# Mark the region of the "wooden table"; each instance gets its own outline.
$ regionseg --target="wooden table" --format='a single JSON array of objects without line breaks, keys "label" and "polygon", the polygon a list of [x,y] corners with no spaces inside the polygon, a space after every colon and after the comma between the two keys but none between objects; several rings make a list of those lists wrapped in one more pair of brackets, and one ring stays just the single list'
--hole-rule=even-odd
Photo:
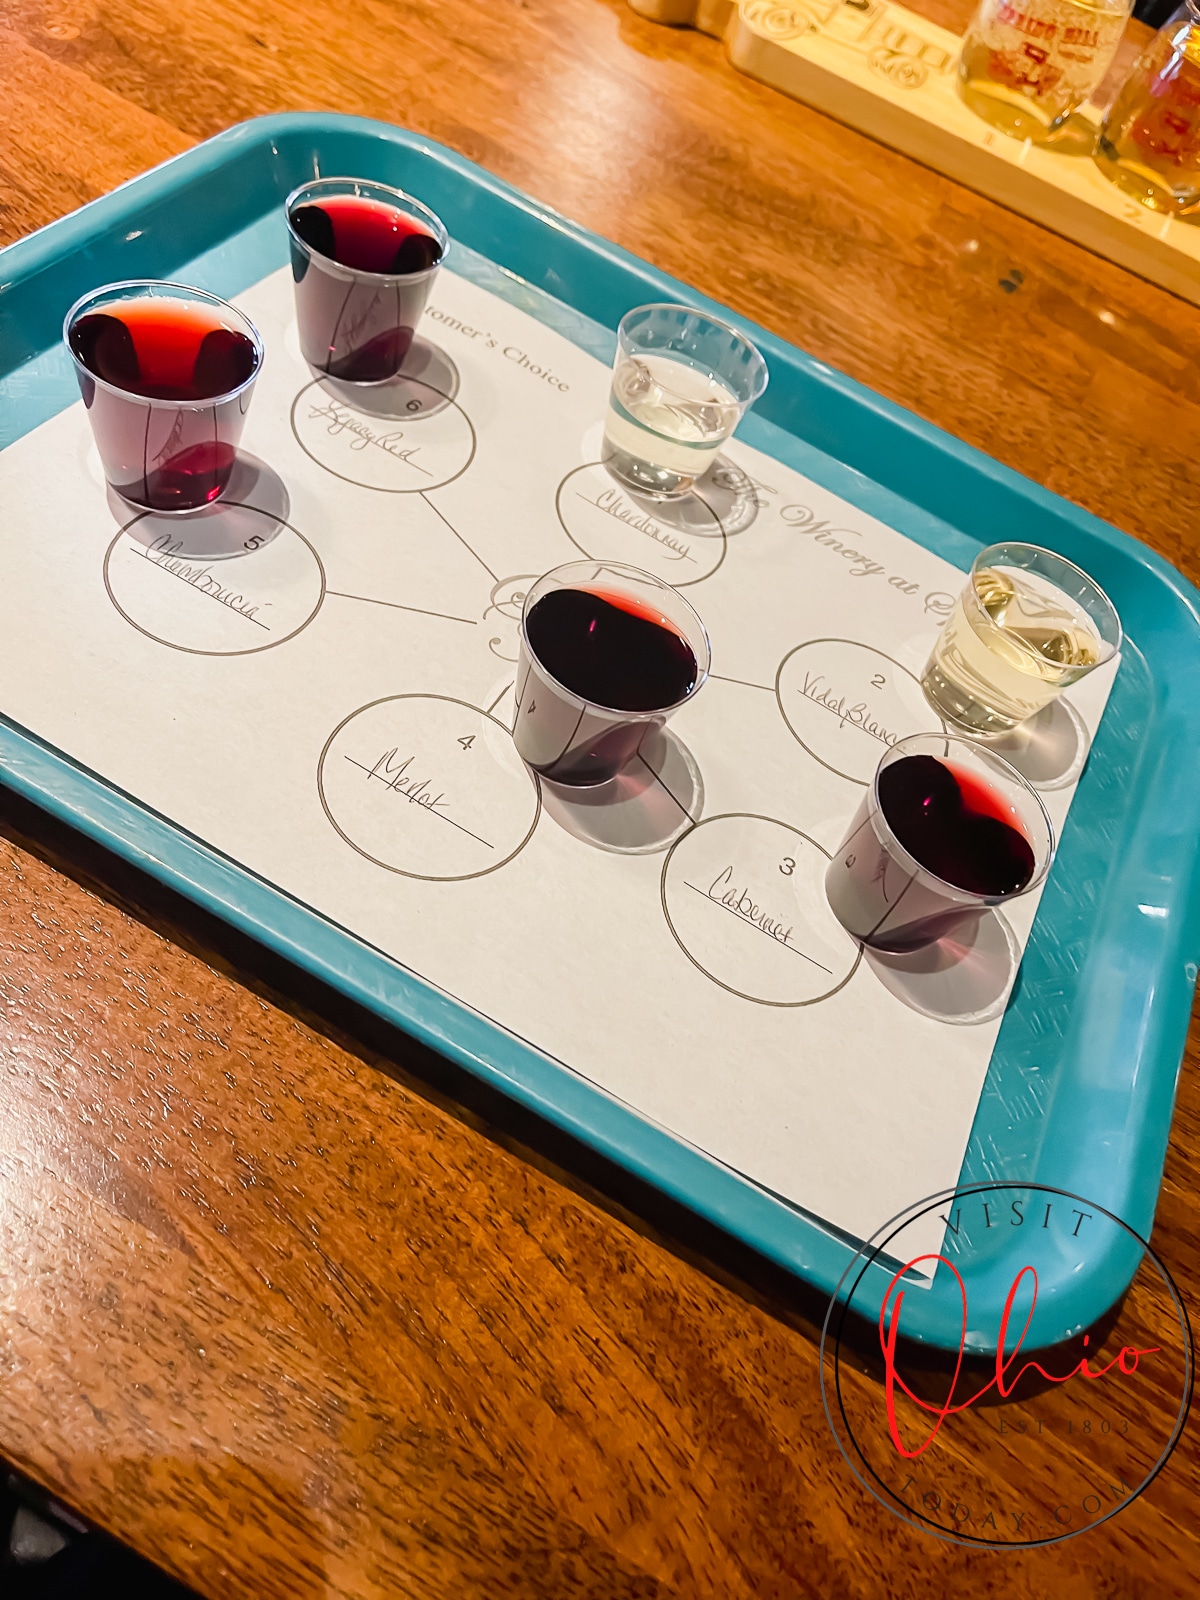
[{"label": "wooden table", "polygon": [[[698,1597],[1187,1596],[1200,1578],[1195,1506],[1200,1456],[1193,1433],[1141,1501],[1088,1537],[1031,1554],[971,1552],[914,1533],[864,1495],[842,1464],[821,1412],[812,1332],[781,1283],[734,1288],[721,1247],[660,1210],[655,1234],[610,1196],[613,1176],[486,1103],[434,1061],[9,799],[0,844],[0,1451],[62,1498],[210,1596],[393,1596],[550,1600]],[[241,117],[313,106],[396,120],[429,134],[1146,541],[1200,579],[1200,312],[729,70],[717,42],[641,22],[618,0],[0,0],[0,232],[10,240]],[[1155,1243],[1190,1296],[1200,1278],[1195,1048],[1183,1076]]]}]

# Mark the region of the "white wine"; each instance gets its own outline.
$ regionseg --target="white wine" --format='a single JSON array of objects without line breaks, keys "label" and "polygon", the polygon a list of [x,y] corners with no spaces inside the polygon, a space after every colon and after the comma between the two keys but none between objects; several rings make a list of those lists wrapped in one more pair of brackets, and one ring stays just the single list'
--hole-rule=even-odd
[{"label": "white wine", "polygon": [[721,446],[736,425],[741,409],[737,398],[720,380],[684,361],[662,356],[642,354],[620,361],[614,375],[605,426],[604,459],[618,477],[650,494],[675,495],[686,493],[711,464]]},{"label": "white wine", "polygon": [[1070,114],[1086,102],[1104,78],[1122,36],[1132,0],[982,0],[965,36],[959,67],[959,94],[966,104],[991,125],[1012,136],[1037,142],[1052,138]]},{"label": "white wine", "polygon": [[1005,733],[1038,712],[1065,687],[1081,678],[1105,657],[1107,649],[1092,619],[1080,604],[1044,578],[1021,568],[983,567],[960,594],[933,652],[921,684],[929,701],[947,721],[979,735]]}]

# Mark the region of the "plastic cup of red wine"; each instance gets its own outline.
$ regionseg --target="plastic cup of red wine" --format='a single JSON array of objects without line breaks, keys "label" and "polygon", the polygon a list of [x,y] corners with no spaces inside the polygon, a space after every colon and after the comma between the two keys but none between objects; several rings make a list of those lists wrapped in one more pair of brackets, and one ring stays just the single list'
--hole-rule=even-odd
[{"label": "plastic cup of red wine", "polygon": [[968,939],[972,928],[987,911],[1040,886],[1055,854],[1053,829],[1043,803],[1021,774],[992,750],[967,738],[941,734],[920,734],[901,740],[887,751],[826,874],[826,892],[832,910],[849,933],[867,947],[889,953],[907,953],[945,939]]},{"label": "plastic cup of red wine", "polygon": [[315,180],[293,191],[286,204],[300,347],[310,368],[348,384],[381,384],[400,374],[450,240],[444,225],[430,209],[397,188],[365,180],[335,177]]},{"label": "plastic cup of red wine", "polygon": [[546,573],[527,592],[521,619],[514,742],[523,760],[546,780],[569,787],[593,787],[610,781],[637,759],[644,738],[698,693],[709,671],[710,651],[706,629],[692,606],[675,590],[651,574],[617,563],[577,560]]},{"label": "plastic cup of red wine", "polygon": [[107,481],[120,497],[138,507],[166,513],[193,511],[217,500],[228,484],[264,349],[258,330],[240,310],[215,296],[188,286],[151,279],[108,284],[82,297],[66,315],[64,332]]}]

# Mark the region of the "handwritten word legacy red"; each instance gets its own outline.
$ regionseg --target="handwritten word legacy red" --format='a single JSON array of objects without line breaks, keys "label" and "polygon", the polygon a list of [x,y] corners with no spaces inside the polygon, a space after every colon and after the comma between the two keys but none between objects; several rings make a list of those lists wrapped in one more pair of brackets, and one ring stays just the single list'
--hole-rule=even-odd
[{"label": "handwritten word legacy red", "polygon": [[[930,1446],[947,1418],[968,1409],[994,1388],[1001,1397],[1008,1398],[1026,1372],[1034,1370],[1046,1381],[1061,1385],[1079,1377],[1092,1381],[1105,1376],[1115,1367],[1126,1377],[1136,1372],[1140,1357],[1158,1353],[1161,1347],[1139,1348],[1124,1345],[1111,1362],[1093,1371],[1086,1355],[1068,1373],[1053,1375],[1035,1361],[1027,1361],[1010,1381],[1007,1374],[1019,1353],[1031,1323],[1037,1298],[1037,1272],[1031,1264],[1019,1270],[1007,1295],[999,1327],[994,1377],[968,1399],[953,1403],[964,1357],[968,1320],[967,1288],[954,1264],[941,1255],[924,1254],[907,1263],[891,1279],[880,1310],[879,1325],[880,1346],[885,1360],[885,1393],[890,1435],[897,1452],[909,1461],[917,1458]],[[905,1290],[896,1288],[907,1272],[925,1262],[936,1262],[950,1270],[958,1284],[962,1306],[962,1324],[954,1374],[945,1401],[938,1406],[915,1395],[896,1371],[895,1360]],[[896,1414],[896,1387],[916,1405],[936,1418],[930,1433],[915,1450],[909,1450],[901,1439]],[[1005,1355],[1010,1319],[1021,1283],[1027,1274],[1032,1275],[1032,1295],[1024,1325],[1010,1354]]]}]

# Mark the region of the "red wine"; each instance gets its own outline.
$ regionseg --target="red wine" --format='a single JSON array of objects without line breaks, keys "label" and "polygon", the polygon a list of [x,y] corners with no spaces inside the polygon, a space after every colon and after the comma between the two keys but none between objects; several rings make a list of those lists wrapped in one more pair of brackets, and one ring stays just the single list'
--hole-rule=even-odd
[{"label": "red wine", "polygon": [[427,271],[442,258],[440,241],[419,221],[394,206],[362,196],[346,195],[331,197],[301,205],[291,213],[292,228],[314,251],[356,271],[390,275],[404,275]]},{"label": "red wine", "polygon": [[1032,879],[1035,868],[1034,850],[1000,797],[975,775],[929,755],[910,755],[890,764],[879,774],[878,793],[883,815],[901,845],[926,869],[957,888],[991,898],[1019,893]]},{"label": "red wine", "polygon": [[670,708],[686,697],[696,685],[699,668],[691,645],[665,619],[625,597],[584,589],[567,588],[552,591],[536,602],[525,622],[530,647],[550,674],[573,693],[595,705],[623,711],[642,712]]},{"label": "red wine", "polygon": [[135,504],[158,510],[190,510],[204,505],[219,497],[232,471],[260,353],[254,341],[215,304],[151,294],[113,302],[80,317],[69,328],[68,343],[81,368],[77,374],[107,478],[117,492]]},{"label": "red wine", "polygon": [[432,286],[432,270],[442,258],[442,244],[424,224],[395,206],[363,196],[339,195],[299,205],[290,212],[292,263],[301,349],[309,366],[336,379],[352,383],[384,381],[400,373]]},{"label": "red wine", "polygon": [[198,302],[148,295],[86,314],[72,325],[69,341],[72,352],[93,375],[126,392],[148,398],[193,403],[219,398],[242,386],[255,372],[258,358],[254,344],[246,334],[225,324],[217,308]]},{"label": "red wine", "polygon": [[566,785],[591,786],[609,781],[634,759],[649,728],[663,725],[668,712],[696,688],[701,672],[692,646],[664,616],[628,597],[585,588],[553,589],[533,604],[526,618],[518,683],[518,703],[513,735],[522,758],[546,778]]},{"label": "red wine", "polygon": [[[830,862],[825,881],[830,906],[844,927],[862,943],[884,952],[907,953],[955,935],[965,938],[986,904],[1021,892],[1032,882],[1038,864],[1035,850],[1000,793],[973,772],[928,754],[914,754],[892,761],[880,772],[877,785],[881,816],[907,856],[878,834],[869,798],[863,800],[841,846]],[[915,874],[909,857],[926,870]]]}]

